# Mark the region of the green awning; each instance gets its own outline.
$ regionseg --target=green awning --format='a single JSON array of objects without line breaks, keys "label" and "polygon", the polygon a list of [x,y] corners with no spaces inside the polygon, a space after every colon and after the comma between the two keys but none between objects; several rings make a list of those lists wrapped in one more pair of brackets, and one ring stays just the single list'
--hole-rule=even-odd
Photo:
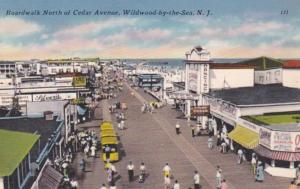
[{"label": "green awning", "polygon": [[7,176],[11,175],[25,157],[30,151],[33,146],[40,136],[38,135],[28,133],[3,130],[0,129],[0,177]]}]

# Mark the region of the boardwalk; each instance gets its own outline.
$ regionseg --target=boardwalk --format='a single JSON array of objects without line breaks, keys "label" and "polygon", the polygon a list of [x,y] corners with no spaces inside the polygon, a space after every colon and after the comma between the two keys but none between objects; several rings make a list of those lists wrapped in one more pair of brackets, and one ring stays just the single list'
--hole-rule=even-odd
[{"label": "boardwalk", "polygon": [[[224,172],[225,178],[229,181],[230,189],[280,189],[287,188],[290,179],[266,177],[265,183],[255,183],[253,177],[250,172],[249,164],[237,165],[234,154],[220,154],[216,149],[212,151],[207,149],[207,137],[204,136],[200,137],[192,138],[190,129],[186,125],[186,120],[182,119],[175,119],[180,114],[170,107],[167,107],[157,110],[152,114],[141,114],[140,109],[142,102],[152,99],[140,90],[136,91],[134,96],[130,95],[131,88],[124,87],[124,91],[117,97],[119,101],[128,103],[128,109],[125,113],[126,120],[125,123],[126,130],[122,131],[118,131],[121,143],[120,148],[122,156],[122,160],[116,163],[117,171],[120,176],[117,182],[118,188],[131,189],[159,189],[163,187],[162,168],[167,161],[170,164],[174,178],[173,183],[176,178],[184,189],[192,186],[192,179],[194,170],[198,170],[202,176],[201,181],[204,189],[215,189],[215,169],[216,165],[220,165]],[[88,170],[92,172],[84,173],[84,177],[80,177],[80,182],[81,188],[98,188],[102,182],[106,182],[106,177],[104,173],[103,162],[98,158],[94,160],[89,159]],[[141,184],[137,182],[130,183],[128,182],[126,166],[129,161],[133,161],[137,170],[141,161],[145,161],[147,168],[148,176],[145,183]],[[108,104],[118,100],[114,100],[102,101],[97,110],[96,117],[105,117],[105,119],[110,119],[110,114],[108,112]],[[174,126],[176,122],[180,123],[182,131],[180,136],[175,135]],[[80,159],[80,154],[78,154],[76,160]],[[97,127],[101,120],[97,120]],[[114,115],[111,119],[115,121]]]}]

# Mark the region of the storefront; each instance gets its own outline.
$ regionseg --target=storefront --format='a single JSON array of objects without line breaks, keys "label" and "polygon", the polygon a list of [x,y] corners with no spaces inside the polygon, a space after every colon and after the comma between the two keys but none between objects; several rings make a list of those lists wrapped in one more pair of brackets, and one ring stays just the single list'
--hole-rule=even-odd
[{"label": "storefront", "polygon": [[260,139],[259,146],[253,150],[259,155],[265,159],[267,165],[265,170],[270,174],[276,176],[289,177],[294,178],[296,171],[295,167],[297,167],[300,163],[300,128],[298,128],[297,124],[285,124],[283,125],[272,125],[266,126],[260,129],[259,136]]}]

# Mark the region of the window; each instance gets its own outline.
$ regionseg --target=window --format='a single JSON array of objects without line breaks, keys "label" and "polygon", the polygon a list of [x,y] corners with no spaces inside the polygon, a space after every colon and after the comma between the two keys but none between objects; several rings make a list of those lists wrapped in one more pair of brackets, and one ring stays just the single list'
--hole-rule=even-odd
[{"label": "window", "polygon": [[51,73],[57,73],[57,70],[55,69],[51,69]]}]

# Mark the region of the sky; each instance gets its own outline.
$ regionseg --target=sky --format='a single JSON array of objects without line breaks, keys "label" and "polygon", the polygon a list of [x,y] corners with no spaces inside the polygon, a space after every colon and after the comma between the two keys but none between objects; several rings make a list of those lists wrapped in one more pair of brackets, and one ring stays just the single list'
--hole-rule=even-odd
[{"label": "sky", "polygon": [[[211,53],[211,58],[249,58],[263,56],[267,56],[275,58],[300,58],[300,0],[183,0],[95,0],[0,0],[0,60],[13,60],[83,57],[118,58],[184,58],[185,53],[194,47],[200,45]],[[134,10],[144,12],[151,12],[155,15],[125,15],[124,10]],[[116,15],[96,15],[96,10],[116,12]],[[173,11],[185,14],[179,15],[160,15],[159,12]],[[22,11],[40,13],[39,15],[21,15],[17,13]],[[47,10],[56,13],[52,15],[42,15]],[[194,15],[184,15],[190,12]],[[196,13],[202,10],[202,14]]]}]

